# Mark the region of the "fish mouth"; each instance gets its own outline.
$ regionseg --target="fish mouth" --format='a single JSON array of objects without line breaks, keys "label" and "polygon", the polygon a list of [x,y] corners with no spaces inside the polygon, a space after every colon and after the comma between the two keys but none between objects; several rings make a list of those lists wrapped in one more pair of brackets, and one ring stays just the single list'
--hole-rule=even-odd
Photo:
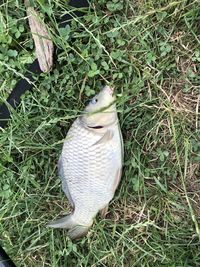
[{"label": "fish mouth", "polygon": [[114,90],[114,88],[109,86],[106,86],[102,89],[106,92],[111,96],[113,96]]}]

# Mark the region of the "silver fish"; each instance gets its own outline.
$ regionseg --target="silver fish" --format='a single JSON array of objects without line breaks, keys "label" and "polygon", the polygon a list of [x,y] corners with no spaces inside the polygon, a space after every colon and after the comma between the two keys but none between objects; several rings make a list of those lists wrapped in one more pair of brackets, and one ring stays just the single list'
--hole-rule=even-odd
[{"label": "silver fish", "polygon": [[113,197],[119,183],[121,176],[123,160],[123,144],[121,132],[118,120],[115,103],[115,97],[113,94],[113,89],[106,85],[90,102],[86,107],[84,114],[75,120],[68,132],[58,164],[59,173],[62,183],[62,188],[73,208],[73,212],[67,216],[51,223],[48,226],[55,228],[64,228],[68,229],[68,234],[71,239],[76,239],[86,235],[93,223],[93,219],[99,211],[104,215],[107,211],[109,203]]}]

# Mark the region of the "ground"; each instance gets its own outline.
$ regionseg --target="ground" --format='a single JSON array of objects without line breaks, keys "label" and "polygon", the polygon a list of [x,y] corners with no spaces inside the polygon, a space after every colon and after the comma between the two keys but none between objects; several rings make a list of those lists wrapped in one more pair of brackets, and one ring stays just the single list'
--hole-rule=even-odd
[{"label": "ground", "polygon": [[[200,266],[200,135],[199,127],[200,83],[199,69],[200,57],[200,4],[199,0],[183,1],[162,0],[154,1],[149,0],[133,1],[127,0],[93,1],[90,10],[86,12],[84,18],[75,20],[70,28],[58,30],[56,20],[68,10],[66,1],[35,1],[35,5],[48,26],[55,46],[61,50],[51,72],[40,76],[34,83],[34,90],[26,93],[18,110],[12,112],[12,119],[7,128],[0,130],[0,222],[1,244],[13,259],[17,266],[48,267],[78,266],[173,267],[189,267]],[[75,242],[70,241],[64,230],[52,230],[46,227],[47,222],[69,211],[69,204],[62,190],[57,171],[57,162],[66,133],[74,119],[79,115],[85,104],[107,82],[114,84],[118,99],[117,106],[125,147],[125,159],[122,179],[105,219],[97,217],[87,237]],[[0,102],[4,101],[16,83],[24,75],[26,65],[34,60],[34,47],[27,21],[23,1],[11,0],[0,4]]]}]

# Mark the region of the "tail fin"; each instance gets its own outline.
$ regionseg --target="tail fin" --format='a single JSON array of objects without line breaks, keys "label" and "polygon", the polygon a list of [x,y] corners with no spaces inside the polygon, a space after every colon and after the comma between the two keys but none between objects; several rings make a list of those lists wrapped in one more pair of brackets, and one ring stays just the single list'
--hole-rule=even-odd
[{"label": "tail fin", "polygon": [[68,236],[72,239],[77,239],[82,237],[86,235],[90,228],[92,224],[92,222],[88,225],[82,225],[77,222],[74,218],[73,214],[70,214],[62,218],[52,222],[46,225],[49,227],[56,228],[65,228],[69,230],[68,232]]},{"label": "tail fin", "polygon": [[73,217],[72,214],[70,214],[62,218],[51,222],[47,224],[48,227],[57,228],[64,228],[69,229],[73,228],[76,224],[77,223],[73,221]]},{"label": "tail fin", "polygon": [[91,226],[91,225],[88,226],[78,225],[68,231],[68,235],[72,240],[77,239],[78,239],[85,236],[88,232]]}]

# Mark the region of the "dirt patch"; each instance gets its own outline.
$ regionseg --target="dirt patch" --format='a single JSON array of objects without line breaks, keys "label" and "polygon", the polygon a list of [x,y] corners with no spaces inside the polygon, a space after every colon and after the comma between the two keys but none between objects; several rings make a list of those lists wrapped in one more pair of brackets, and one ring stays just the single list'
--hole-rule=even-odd
[{"label": "dirt patch", "polygon": [[178,114],[183,117],[184,115],[184,119],[189,122],[190,128],[197,130],[198,128],[198,122],[200,115],[200,93],[197,92],[196,88],[194,88],[188,92],[183,92],[183,90],[184,86],[189,83],[187,81],[180,78],[179,80],[175,80],[171,79],[166,80],[163,87],[163,92],[165,95],[168,101],[171,105],[171,110],[172,110],[174,114]]},{"label": "dirt patch", "polygon": [[189,197],[190,197],[191,203],[193,207],[195,215],[197,216],[198,221],[200,221],[200,163],[198,163],[194,164],[190,163],[188,168],[186,185]]},{"label": "dirt patch", "polygon": [[195,115],[198,113],[199,105],[199,96],[200,96],[193,92],[192,94],[192,92],[189,94],[185,93],[181,90],[178,90],[178,88],[176,88],[170,98],[175,111],[178,112],[183,112],[187,113],[191,115]]},{"label": "dirt patch", "polygon": [[123,221],[125,221],[127,224],[140,223],[142,220],[147,218],[144,211],[146,206],[142,207],[136,203],[132,202],[127,202],[129,203],[118,203],[114,205],[114,210],[110,209],[108,211],[106,218],[116,222]]}]

